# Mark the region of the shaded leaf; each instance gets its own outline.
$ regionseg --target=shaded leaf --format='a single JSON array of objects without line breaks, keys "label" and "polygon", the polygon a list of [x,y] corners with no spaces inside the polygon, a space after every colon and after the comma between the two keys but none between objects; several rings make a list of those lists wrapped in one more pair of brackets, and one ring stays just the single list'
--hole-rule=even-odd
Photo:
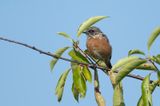
[{"label": "shaded leaf", "polygon": [[139,54],[144,55],[146,54],[142,51],[138,49],[132,49],[134,50],[130,50],[128,53],[128,56],[130,56],[134,54]]},{"label": "shaded leaf", "polygon": [[72,92],[74,97],[77,102],[79,101],[79,93],[77,89],[74,84],[73,82],[72,87]]},{"label": "shaded leaf", "polygon": [[69,36],[71,35],[69,35],[64,32],[58,32],[58,34],[68,39],[72,42],[74,40]]},{"label": "shaded leaf", "polygon": [[160,58],[156,56],[151,56],[148,58],[160,65]]},{"label": "shaded leaf", "polygon": [[157,76],[160,81],[160,71],[158,70],[157,72]]},{"label": "shaded leaf", "polygon": [[116,84],[117,84],[127,75],[134,69],[140,65],[146,62],[146,60],[140,59],[133,59],[133,60],[128,63],[127,63],[121,68],[117,74],[116,79]]},{"label": "shaded leaf", "polygon": [[[63,47],[65,48],[61,48],[57,50],[54,54],[59,57],[70,47]],[[52,71],[54,67],[58,60],[58,58],[53,58],[55,59],[52,59],[50,63],[50,67],[51,71]]]},{"label": "shaded leaf", "polygon": [[147,43],[148,50],[150,50],[151,47],[156,38],[160,35],[160,27],[156,27],[158,28],[155,28],[153,32],[151,34]]},{"label": "shaded leaf", "polygon": [[84,76],[87,81],[92,82],[92,76],[90,70],[89,71],[88,67],[84,66],[83,67],[82,71]]},{"label": "shaded leaf", "polygon": [[77,36],[79,37],[81,34],[83,32],[88,28],[97,22],[105,18],[109,18],[106,16],[94,16],[96,17],[92,17],[88,19],[84,22],[82,23],[78,29]]},{"label": "shaded leaf", "polygon": [[87,90],[86,85],[85,79],[82,73],[82,67],[81,66],[74,63],[71,63],[72,70],[73,74],[73,82],[75,86],[75,87],[79,93],[80,95],[80,97],[85,97],[86,93],[86,88]]},{"label": "shaded leaf", "polygon": [[69,53],[70,56],[75,60],[79,61],[80,62],[89,63],[87,59],[82,55],[78,52],[72,49]]},{"label": "shaded leaf", "polygon": [[145,77],[142,83],[142,93],[143,105],[146,106],[152,106],[152,97],[150,87],[149,88],[150,82],[150,75],[149,75]]},{"label": "shaded leaf", "polygon": [[115,71],[119,68],[126,64],[126,63],[130,63],[128,62],[132,61],[136,59],[138,59],[138,57],[134,56],[128,56],[130,57],[126,57],[121,59],[114,65],[113,66],[111,70],[111,71]]},{"label": "shaded leaf", "polygon": [[123,97],[123,92],[122,83],[120,83],[116,85],[114,89],[113,102],[113,106],[125,106],[125,105]]},{"label": "shaded leaf", "polygon": [[60,102],[62,98],[65,84],[66,80],[68,74],[71,69],[69,69],[65,71],[60,77],[57,84],[56,88],[55,93],[58,97],[58,101]]}]

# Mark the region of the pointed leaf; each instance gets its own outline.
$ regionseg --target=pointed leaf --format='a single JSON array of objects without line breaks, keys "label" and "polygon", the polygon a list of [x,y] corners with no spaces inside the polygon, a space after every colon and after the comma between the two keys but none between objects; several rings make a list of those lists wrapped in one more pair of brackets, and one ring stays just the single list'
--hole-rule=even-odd
[{"label": "pointed leaf", "polygon": [[116,79],[116,84],[117,84],[127,75],[134,69],[140,65],[146,62],[146,60],[140,59],[135,59],[126,64],[121,68],[117,74]]},{"label": "pointed leaf", "polygon": [[83,32],[88,28],[97,22],[105,18],[109,18],[106,16],[94,16],[96,17],[92,17],[88,19],[80,25],[79,30],[78,28],[77,36],[79,37],[81,34]]},{"label": "pointed leaf", "polygon": [[149,51],[151,47],[156,38],[160,35],[160,27],[159,27],[155,28],[155,29],[150,36],[148,42],[147,43],[148,49]]},{"label": "pointed leaf", "polygon": [[[63,47],[65,48],[61,48],[57,50],[54,54],[59,57],[70,47]],[[50,67],[51,71],[52,71],[54,67],[58,60],[58,58],[53,58],[55,59],[52,59],[50,63]]]},{"label": "pointed leaf", "polygon": [[[159,81],[158,80],[153,82],[149,85],[149,89],[151,93],[152,94],[156,87],[157,85],[158,87]],[[141,96],[138,102],[137,106],[144,106],[144,105],[143,101],[142,96]]]},{"label": "pointed leaf", "polygon": [[152,106],[152,97],[151,92],[149,87],[150,81],[150,75],[149,75],[145,77],[142,83],[142,97],[144,106]]},{"label": "pointed leaf", "polygon": [[120,83],[116,85],[114,89],[113,102],[113,106],[125,106],[125,105],[123,97],[123,92],[122,83]]},{"label": "pointed leaf", "polygon": [[58,97],[58,101],[60,102],[62,98],[65,84],[66,80],[68,74],[71,69],[69,69],[65,71],[60,77],[56,87],[55,93]]},{"label": "pointed leaf", "polygon": [[54,67],[58,60],[59,59],[52,59],[50,63],[50,67],[51,71],[52,71]]},{"label": "pointed leaf", "polygon": [[69,35],[64,32],[58,32],[58,34],[68,39],[72,42],[74,40],[69,36],[71,35]]},{"label": "pointed leaf", "polygon": [[72,87],[72,92],[74,97],[77,102],[79,101],[79,93],[77,89],[74,84],[73,82]]},{"label": "pointed leaf", "polygon": [[80,62],[89,63],[87,59],[82,55],[78,52],[74,50],[71,50],[69,53],[70,56],[75,60],[79,61]]},{"label": "pointed leaf", "polygon": [[85,79],[91,83],[92,81],[92,76],[90,70],[89,71],[88,67],[84,66],[83,67],[82,71],[85,78]]},{"label": "pointed leaf", "polygon": [[128,56],[130,56],[134,54],[139,54],[144,55],[146,54],[142,51],[138,49],[132,49],[134,50],[130,50],[128,53]]},{"label": "pointed leaf", "polygon": [[72,70],[73,74],[73,81],[76,88],[80,94],[80,97],[85,97],[86,93],[86,88],[87,90],[86,86],[86,83],[84,77],[82,73],[82,67],[81,66],[74,63],[71,63]]},{"label": "pointed leaf", "polygon": [[126,64],[127,63],[128,63],[133,60],[138,59],[138,57],[134,56],[128,56],[130,57],[126,57],[121,59],[114,65],[113,66],[111,70],[112,71],[114,72],[115,71],[119,68]]}]

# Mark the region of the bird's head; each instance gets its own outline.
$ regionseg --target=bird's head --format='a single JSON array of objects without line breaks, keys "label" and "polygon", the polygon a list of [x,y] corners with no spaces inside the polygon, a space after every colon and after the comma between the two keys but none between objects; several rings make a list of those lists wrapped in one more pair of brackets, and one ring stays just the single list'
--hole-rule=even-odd
[{"label": "bird's head", "polygon": [[92,36],[96,35],[100,33],[102,33],[102,31],[98,28],[94,26],[91,27],[89,27],[86,31],[82,32],[86,34],[86,35],[91,37]]}]

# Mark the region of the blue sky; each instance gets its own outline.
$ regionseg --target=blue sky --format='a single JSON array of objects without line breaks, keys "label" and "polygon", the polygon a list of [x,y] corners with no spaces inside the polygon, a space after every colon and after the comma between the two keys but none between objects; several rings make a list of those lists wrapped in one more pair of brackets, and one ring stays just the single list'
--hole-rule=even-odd
[{"label": "blue sky", "polygon": [[[58,49],[67,45],[71,46],[72,44],[64,38],[57,36],[56,32],[62,31],[66,32],[76,39],[76,32],[80,24],[89,17],[101,15],[109,16],[111,17],[96,24],[96,26],[100,27],[104,33],[106,33],[112,45],[113,50],[112,59],[113,64],[121,58],[127,56],[127,52],[131,49],[137,48],[147,52],[146,42],[150,34],[155,27],[160,26],[160,18],[159,9],[160,0],[122,0],[118,1],[112,0],[0,0],[0,36],[1,36],[30,44],[47,51],[53,52]],[[68,105],[75,106],[96,106],[93,91],[93,84],[88,84],[88,89],[86,97],[87,98],[81,99],[78,104],[74,99],[71,92],[72,77],[70,74],[67,80],[62,102],[58,103],[55,95],[54,94],[54,90],[59,77],[64,70],[69,67],[69,63],[63,61],[59,61],[52,74],[50,71],[49,65],[50,57],[43,55],[26,48],[0,41],[0,67],[0,106],[64,106]],[[124,88],[124,98],[127,106],[135,106],[141,94],[141,81],[129,78],[125,78],[123,82]],[[108,106],[112,106],[112,97],[113,91],[108,77],[99,71],[101,88],[102,93],[106,100]],[[154,106],[160,105],[159,96],[160,98],[160,90],[158,88],[153,94],[153,102]],[[151,53],[154,54],[160,53],[159,44],[160,39],[158,38],[151,49]],[[85,49],[86,36],[81,36],[80,43],[81,48]],[[144,76],[148,74],[148,72],[136,71],[134,73],[140,74]],[[68,57],[66,53],[64,56]]]}]

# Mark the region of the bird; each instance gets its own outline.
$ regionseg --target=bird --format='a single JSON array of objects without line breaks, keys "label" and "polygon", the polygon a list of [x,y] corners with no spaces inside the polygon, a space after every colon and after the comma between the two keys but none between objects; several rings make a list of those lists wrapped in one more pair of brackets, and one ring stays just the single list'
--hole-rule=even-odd
[{"label": "bird", "polygon": [[83,33],[87,35],[86,45],[88,53],[90,56],[98,60],[99,61],[103,61],[106,65],[107,68],[111,69],[112,67],[111,63],[110,60],[111,62],[112,52],[112,47],[110,43],[108,38],[107,37],[99,28],[95,26],[92,26],[90,27],[83,32]]}]

